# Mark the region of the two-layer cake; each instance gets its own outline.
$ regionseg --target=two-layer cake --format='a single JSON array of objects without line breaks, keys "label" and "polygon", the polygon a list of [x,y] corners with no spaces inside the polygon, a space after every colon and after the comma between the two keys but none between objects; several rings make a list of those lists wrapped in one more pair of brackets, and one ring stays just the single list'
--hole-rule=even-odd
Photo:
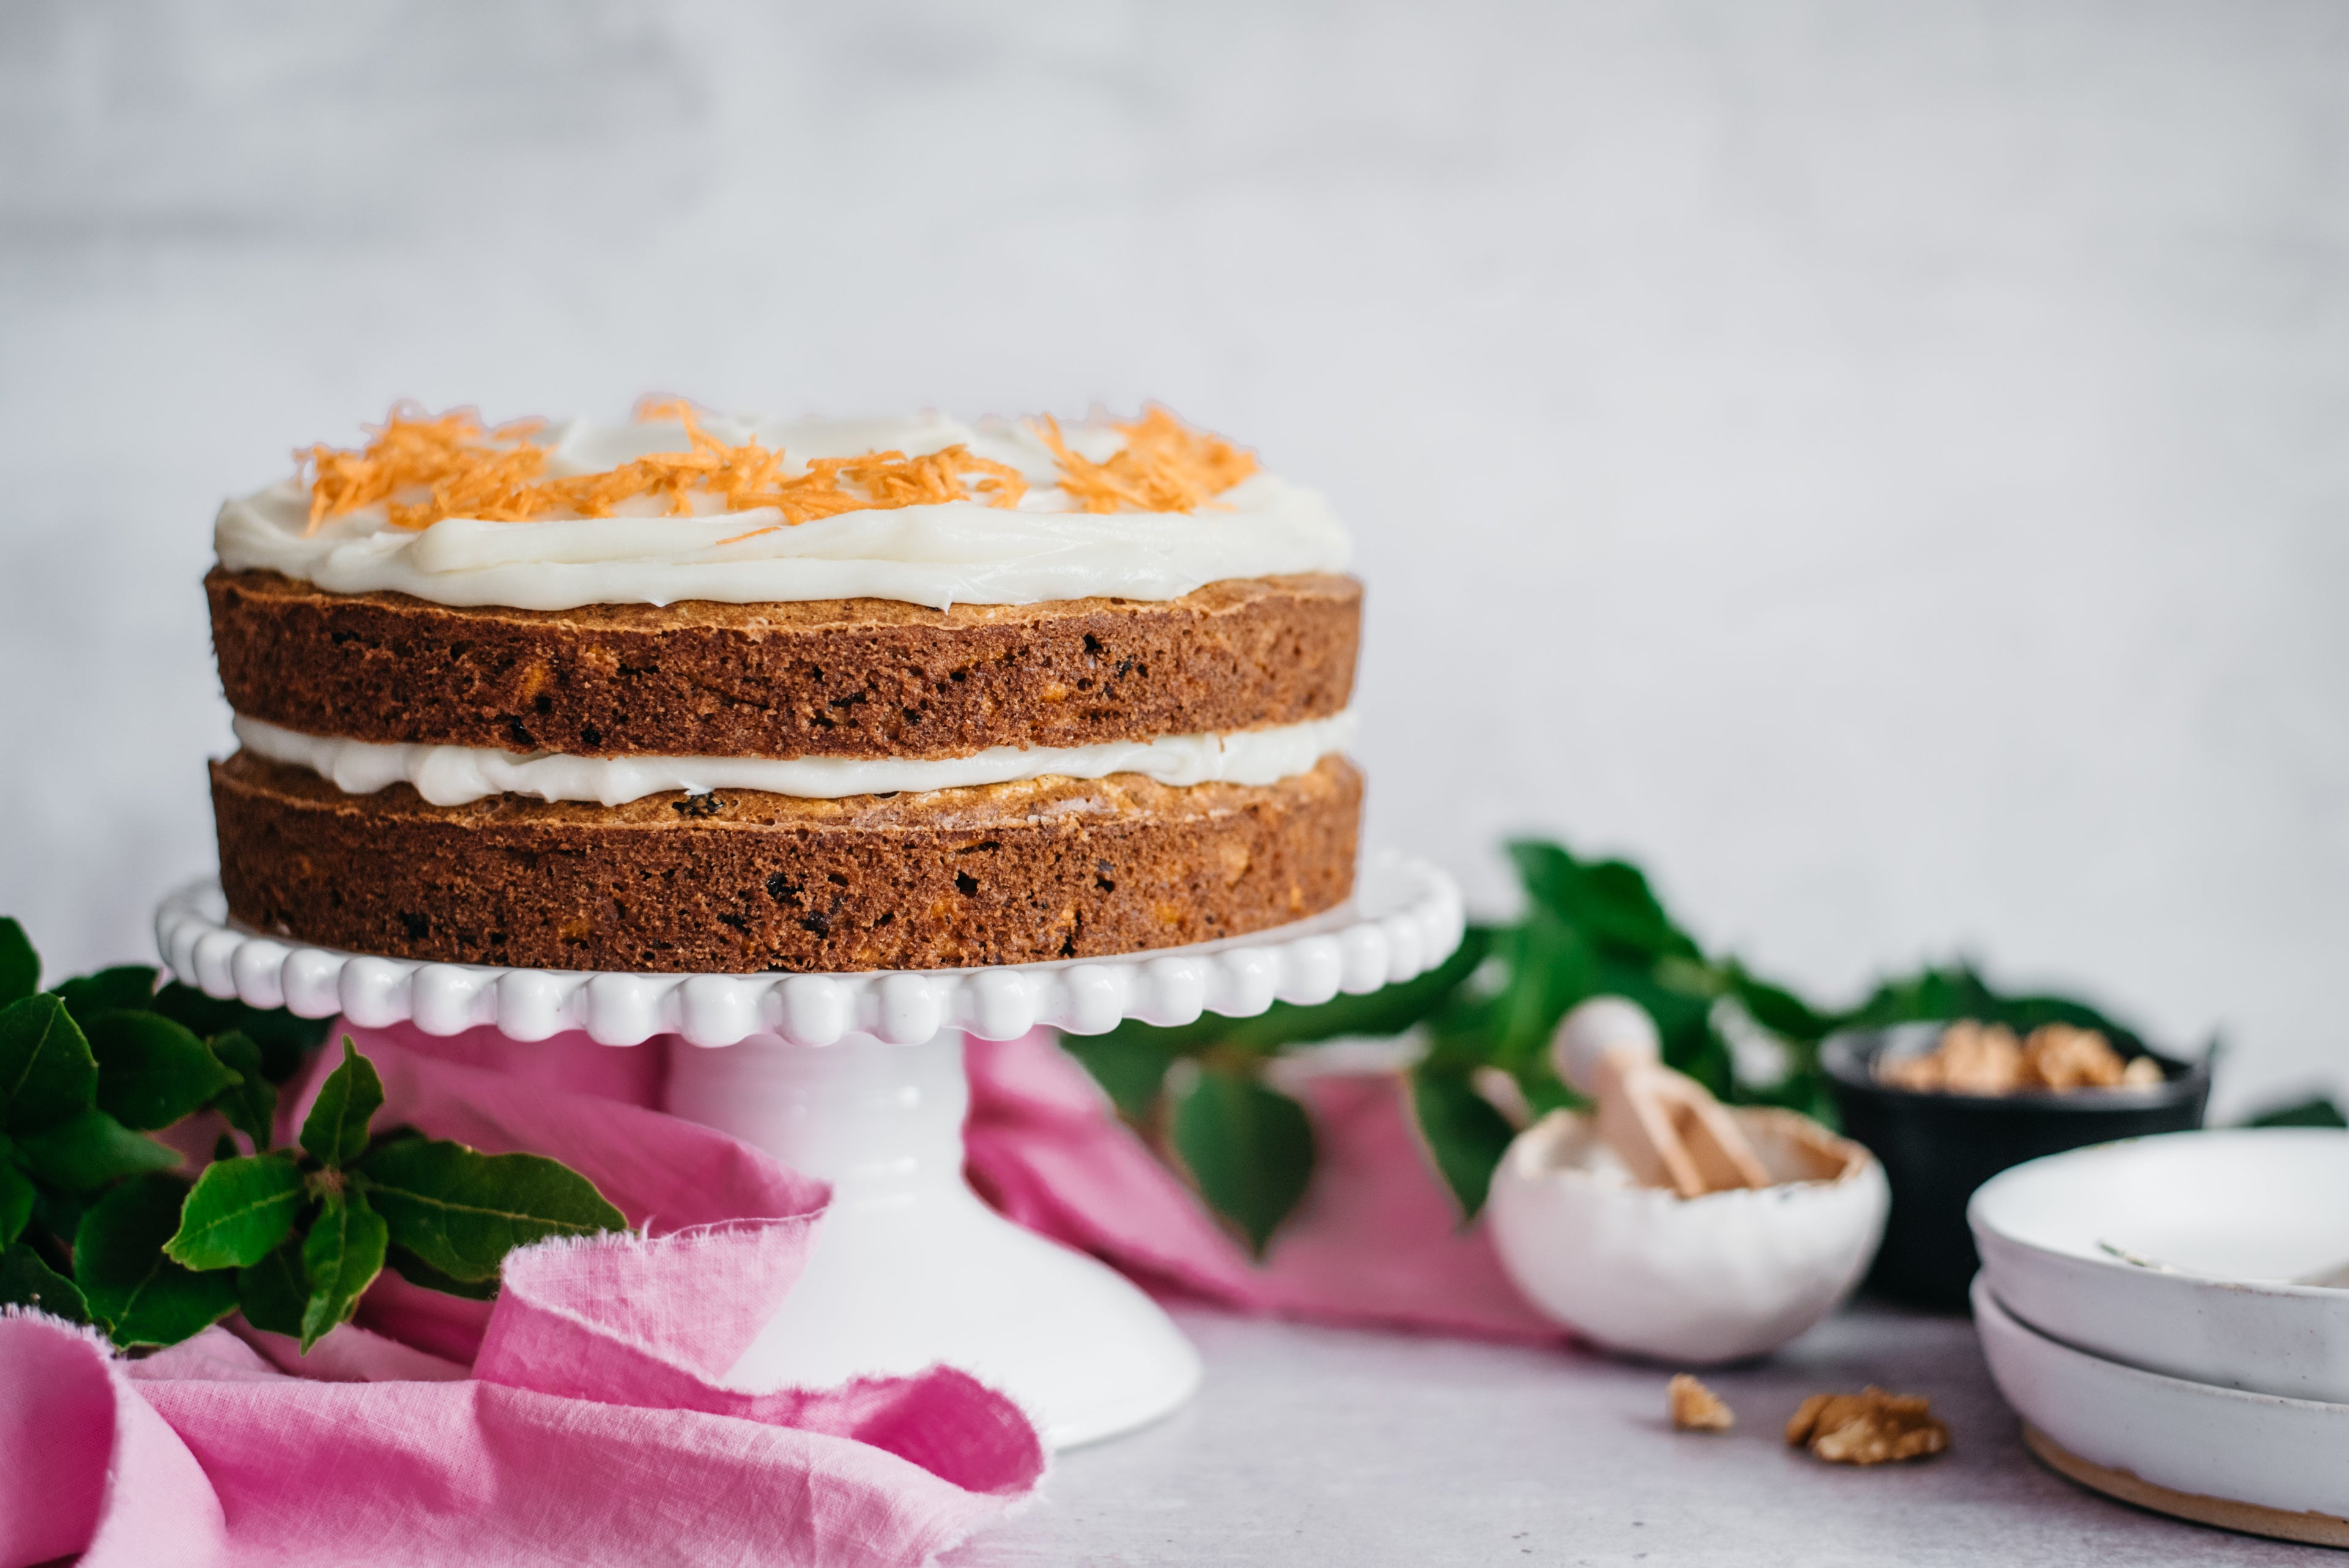
[{"label": "two-layer cake", "polygon": [[311,451],[295,478],[222,508],[209,588],[218,662],[243,748],[212,770],[223,883],[233,915],[251,927],[351,951],[520,967],[673,971],[842,971],[993,964],[1125,952],[1246,933],[1307,917],[1342,901],[1352,883],[1361,779],[1344,757],[1361,603],[1344,532],[1323,500],[1159,410],[1130,423],[750,422],[663,404],[626,423],[481,427],[468,417],[396,413],[361,452]]}]

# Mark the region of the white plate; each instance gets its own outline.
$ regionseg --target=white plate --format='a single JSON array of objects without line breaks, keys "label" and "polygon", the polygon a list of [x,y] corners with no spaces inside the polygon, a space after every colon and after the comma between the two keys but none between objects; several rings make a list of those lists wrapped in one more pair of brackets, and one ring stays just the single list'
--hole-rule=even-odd
[{"label": "white plate", "polygon": [[524,1042],[579,1029],[604,1044],[632,1044],[672,1032],[700,1046],[732,1045],[753,1034],[774,1033],[792,1044],[826,1046],[854,1032],[902,1045],[924,1043],[948,1027],[991,1039],[1011,1039],[1040,1024],[1077,1033],[1101,1033],[1129,1017],[1161,1025],[1190,1023],[1206,1011],[1235,1017],[1260,1014],[1276,1001],[1311,1004],[1408,980],[1437,966],[1457,948],[1465,924],[1462,899],[1450,876],[1427,862],[1383,851],[1363,857],[1352,899],[1309,920],[1244,937],[1122,956],[993,968],[780,975],[592,972],[492,968],[352,954],[259,934],[231,922],[216,882],[207,878],[168,898],[157,912],[157,942],[173,975],[212,995],[316,1018],[341,1014],[370,1028],[410,1020],[429,1033],[448,1035],[485,1024]]},{"label": "white plate", "polygon": [[[1994,1381],[2009,1404],[2038,1432],[2120,1482],[2135,1480],[2146,1489],[2134,1496],[2121,1486],[2106,1487],[2148,1506],[2298,1539],[2349,1542],[2349,1405],[2282,1398],[2171,1378],[2102,1359],[2034,1333],[2001,1306],[1985,1275],[1977,1276],[1971,1293],[1976,1324]],[[2227,1502],[2271,1511],[2271,1518],[2227,1517]]]},{"label": "white plate", "polygon": [[[2114,1361],[2191,1381],[2289,1397],[2349,1404],[2349,1290],[2287,1282],[2349,1262],[2349,1130],[2269,1128],[2181,1133],[2102,1145],[2032,1161],[1996,1176],[1975,1192],[1968,1212],[1986,1276],[2003,1306],[2039,1333]],[[2117,1256],[2105,1245],[2166,1266],[2146,1267]]]}]

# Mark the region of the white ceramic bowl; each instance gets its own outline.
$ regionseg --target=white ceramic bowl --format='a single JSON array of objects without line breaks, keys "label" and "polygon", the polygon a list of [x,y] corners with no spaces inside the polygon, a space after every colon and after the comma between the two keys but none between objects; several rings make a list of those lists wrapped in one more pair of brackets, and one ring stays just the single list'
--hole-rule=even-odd
[{"label": "white ceramic bowl", "polygon": [[[2349,1290],[2287,1282],[2349,1262],[2349,1130],[2270,1128],[2182,1133],[2101,1145],[2032,1161],[1992,1178],[1972,1197],[1968,1214],[1989,1284],[2004,1308],[2039,1333],[2113,1361],[2188,1380],[2288,1397],[2349,1404]],[[2168,1267],[2133,1264],[2106,1245]]]},{"label": "white ceramic bowl", "polygon": [[[2344,1545],[2349,1539],[2349,1405],[2282,1398],[2164,1376],[2096,1357],[2035,1333],[2001,1307],[1986,1275],[1977,1277],[1972,1294],[1976,1324],[1994,1381],[2010,1406],[2033,1428],[2106,1474],[2086,1476],[2052,1454],[2049,1461],[2086,1482],[2150,1506],[2230,1526]],[[2255,1519],[2228,1510],[2226,1503],[2248,1504],[2280,1517]],[[2148,1495],[2144,1483],[2172,1495]]]},{"label": "white ceramic bowl", "polygon": [[1556,1111],[1516,1137],[1495,1172],[1486,1205],[1497,1250],[1517,1287],[1547,1314],[1601,1346],[1684,1365],[1707,1365],[1763,1355],[1806,1330],[1835,1308],[1857,1282],[1881,1236],[1889,1195],[1881,1167],[1867,1150],[1786,1111],[1739,1107],[1734,1114],[1779,1186],[1712,1193],[1693,1199],[1634,1184],[1586,1116]]}]

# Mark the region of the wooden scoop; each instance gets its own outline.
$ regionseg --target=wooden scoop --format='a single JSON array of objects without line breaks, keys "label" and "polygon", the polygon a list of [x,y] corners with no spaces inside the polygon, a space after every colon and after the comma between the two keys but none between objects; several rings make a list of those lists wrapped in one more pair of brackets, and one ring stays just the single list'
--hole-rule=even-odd
[{"label": "wooden scoop", "polygon": [[1563,1019],[1551,1043],[1552,1058],[1562,1078],[1597,1101],[1599,1133],[1638,1181],[1646,1186],[1671,1189],[1684,1199],[1731,1189],[1768,1187],[1772,1180],[1736,1122],[1702,1085],[1661,1064],[1660,1040],[1646,1010],[1620,997],[1597,997],[1578,1005]]}]

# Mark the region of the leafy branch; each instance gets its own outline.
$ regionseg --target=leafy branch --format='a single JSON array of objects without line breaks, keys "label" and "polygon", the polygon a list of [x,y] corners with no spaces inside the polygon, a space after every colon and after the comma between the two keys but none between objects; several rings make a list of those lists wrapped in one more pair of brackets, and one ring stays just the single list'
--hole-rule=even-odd
[{"label": "leafy branch", "polygon": [[[0,918],[0,1304],[28,1305],[100,1328],[121,1347],[173,1345],[240,1309],[253,1326],[297,1337],[304,1351],[347,1318],[387,1265],[415,1284],[465,1296],[491,1296],[506,1251],[541,1238],[623,1229],[626,1221],[586,1179],[553,1160],[531,1154],[487,1155],[403,1127],[372,1128],[385,1098],[378,1075],[347,1036],[292,1148],[274,1147],[280,1086],[298,1073],[326,1025],[202,995],[140,965],[109,969],[38,992],[38,961],[19,923]],[[191,1183],[179,1151],[147,1135],[209,1112],[221,1117],[212,1159]]]},{"label": "leafy branch", "polygon": [[1063,1039],[1126,1117],[1259,1254],[1304,1195],[1315,1163],[1310,1125],[1302,1108],[1267,1076],[1266,1066],[1286,1049],[1343,1037],[1415,1034],[1425,1049],[1406,1071],[1410,1103],[1423,1151],[1467,1220],[1475,1217],[1519,1116],[1579,1104],[1548,1061],[1547,1043],[1565,1012],[1591,995],[1618,994],[1640,1003],[1657,1023],[1665,1060],[1730,1102],[1783,1106],[1833,1124],[1836,1113],[1818,1064],[1819,1043],[1838,1029],[1968,1016],[2027,1028],[2056,1020],[2104,1030],[2127,1050],[2143,1049],[2136,1034],[2071,998],[2001,995],[1964,963],[1885,981],[1856,1009],[1827,1011],[1754,973],[1733,955],[1711,955],[1661,904],[1640,868],[1621,859],[1583,861],[1557,843],[1521,839],[1506,846],[1525,892],[1524,913],[1512,925],[1471,927],[1460,950],[1437,971],[1400,986],[1311,1007],[1279,1004],[1251,1019],[1205,1018],[1175,1028],[1127,1023],[1104,1034]]}]

